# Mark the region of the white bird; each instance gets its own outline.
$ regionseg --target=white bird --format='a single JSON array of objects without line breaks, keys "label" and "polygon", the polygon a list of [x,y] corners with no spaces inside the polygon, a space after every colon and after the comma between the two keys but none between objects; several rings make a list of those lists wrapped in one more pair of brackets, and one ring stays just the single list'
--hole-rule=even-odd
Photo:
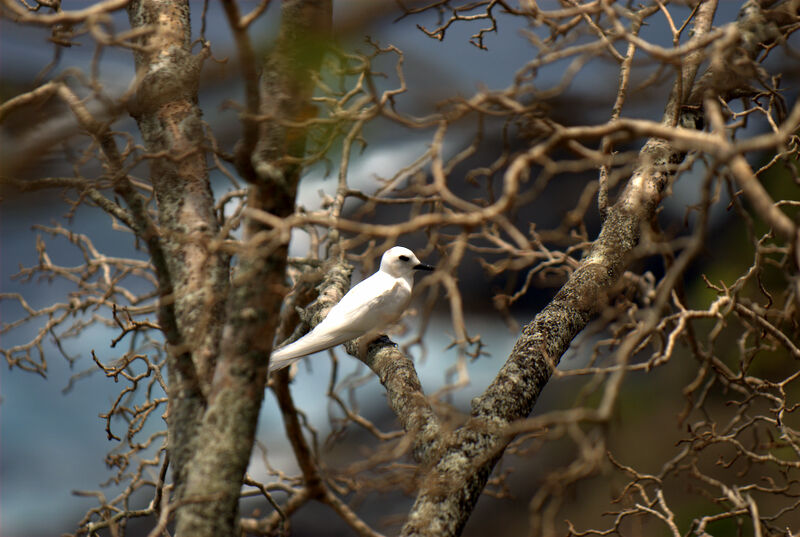
[{"label": "white bird", "polygon": [[300,339],[272,352],[268,371],[272,372],[287,367],[304,356],[330,348],[384,327],[396,321],[401,315],[410,302],[415,270],[433,271],[433,267],[421,263],[411,250],[397,246],[386,251],[382,256],[379,270],[368,278],[351,288],[314,329]]}]

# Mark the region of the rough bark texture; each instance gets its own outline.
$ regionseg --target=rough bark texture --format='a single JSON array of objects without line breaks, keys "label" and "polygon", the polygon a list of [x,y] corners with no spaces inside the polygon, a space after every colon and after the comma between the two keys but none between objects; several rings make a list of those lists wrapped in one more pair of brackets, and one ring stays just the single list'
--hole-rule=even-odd
[{"label": "rough bark texture", "polygon": [[[238,535],[237,523],[239,494],[252,449],[267,376],[267,367],[282,302],[287,290],[284,281],[286,261],[286,244],[259,244],[260,232],[268,228],[254,219],[245,218],[245,246],[231,284],[226,310],[227,318],[222,336],[220,356],[209,392],[207,407],[197,434],[197,448],[189,461],[184,499],[190,502],[180,510],[176,533],[185,537]],[[331,21],[331,2],[297,1],[283,3],[280,35],[274,51],[265,63],[262,75],[261,110],[262,116],[257,155],[247,159],[253,148],[244,143],[237,150],[237,168],[249,182],[248,207],[283,217],[293,213],[300,168],[294,159],[301,159],[305,149],[305,133],[302,129],[285,130],[282,121],[300,121],[300,108],[305,109],[313,89],[313,73],[319,66],[323,50],[318,46],[304,47],[308,54],[299,66],[288,52],[296,50],[301,35],[305,40],[318,35],[320,40],[327,39]],[[263,165],[254,167],[248,163],[256,159]],[[250,128],[250,118],[245,121],[246,133]]]},{"label": "rough bark texture", "polygon": [[462,530],[493,468],[511,437],[502,430],[513,422],[529,415],[555,367],[573,339],[607,303],[607,295],[624,271],[631,252],[638,243],[641,226],[647,224],[653,215],[670,175],[669,164],[682,160],[682,154],[671,150],[663,143],[652,141],[642,151],[642,159],[654,162],[642,167],[634,175],[618,202],[610,208],[602,230],[589,254],[553,299],[523,330],[508,359],[492,383],[482,395],[473,400],[470,421],[443,442],[443,448],[437,462],[421,484],[421,489],[402,532],[403,535],[458,535]]},{"label": "rough bark texture", "polygon": [[[131,111],[138,124],[150,155],[150,178],[156,195],[161,242],[171,283],[171,295],[165,298],[174,304],[174,315],[180,343],[169,350],[168,372],[170,389],[169,432],[170,455],[179,498],[183,489],[187,462],[192,452],[197,427],[205,407],[204,387],[208,384],[217,354],[224,319],[222,305],[228,283],[228,256],[208,251],[207,246],[218,231],[213,199],[208,178],[205,154],[201,147],[204,139],[200,110],[197,106],[198,77],[204,55],[191,55],[191,32],[188,2],[167,2],[140,0],[127,5],[132,28],[151,28],[152,32],[141,44],[145,47],[134,54],[140,83]],[[180,363],[190,358],[192,363]]]},{"label": "rough bark texture", "polygon": [[439,452],[441,441],[441,426],[422,390],[421,384],[411,359],[399,350],[393,342],[384,336],[369,343],[363,358],[359,353],[360,349],[357,342],[351,342],[346,345],[347,352],[362,360],[379,378],[387,393],[388,404],[398,418],[403,429],[413,437],[413,457],[423,465],[430,465]]}]

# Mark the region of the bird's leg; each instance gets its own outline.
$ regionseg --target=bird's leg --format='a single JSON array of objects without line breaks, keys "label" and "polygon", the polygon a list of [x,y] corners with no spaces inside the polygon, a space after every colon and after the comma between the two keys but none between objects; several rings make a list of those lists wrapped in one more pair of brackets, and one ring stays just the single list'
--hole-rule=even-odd
[{"label": "bird's leg", "polygon": [[377,340],[384,338],[387,340],[391,341],[381,330],[375,329],[368,332],[356,340],[357,351],[358,355],[357,357],[360,361],[365,362],[368,352],[369,346]]}]

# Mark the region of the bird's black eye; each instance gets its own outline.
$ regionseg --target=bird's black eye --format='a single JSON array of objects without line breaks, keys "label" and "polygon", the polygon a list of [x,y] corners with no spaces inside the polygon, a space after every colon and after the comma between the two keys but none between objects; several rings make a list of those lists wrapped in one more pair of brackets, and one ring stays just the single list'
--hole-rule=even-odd
[{"label": "bird's black eye", "polygon": [[399,258],[402,261],[407,262],[411,259],[408,256],[404,255],[400,255]]}]

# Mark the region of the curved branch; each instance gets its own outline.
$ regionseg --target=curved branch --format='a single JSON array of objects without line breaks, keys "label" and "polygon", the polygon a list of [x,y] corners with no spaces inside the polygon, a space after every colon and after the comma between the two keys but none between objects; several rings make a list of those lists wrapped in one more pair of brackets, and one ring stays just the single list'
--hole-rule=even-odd
[{"label": "curved branch", "polygon": [[[640,151],[640,167],[635,171],[617,202],[609,209],[600,234],[586,257],[550,303],[524,328],[509,357],[494,380],[482,395],[473,400],[471,420],[444,440],[445,452],[423,481],[417,498],[402,531],[403,535],[459,536],[494,466],[511,438],[502,432],[508,425],[529,415],[555,367],[573,339],[602,308],[607,301],[607,295],[621,276],[639,240],[640,230],[653,216],[677,164],[683,160],[685,154],[662,139],[650,139]],[[716,2],[706,2],[700,9],[694,24],[697,40],[710,30]],[[682,125],[702,126],[697,114],[687,110],[682,116]],[[597,417],[606,420],[611,408],[603,408]]]}]

